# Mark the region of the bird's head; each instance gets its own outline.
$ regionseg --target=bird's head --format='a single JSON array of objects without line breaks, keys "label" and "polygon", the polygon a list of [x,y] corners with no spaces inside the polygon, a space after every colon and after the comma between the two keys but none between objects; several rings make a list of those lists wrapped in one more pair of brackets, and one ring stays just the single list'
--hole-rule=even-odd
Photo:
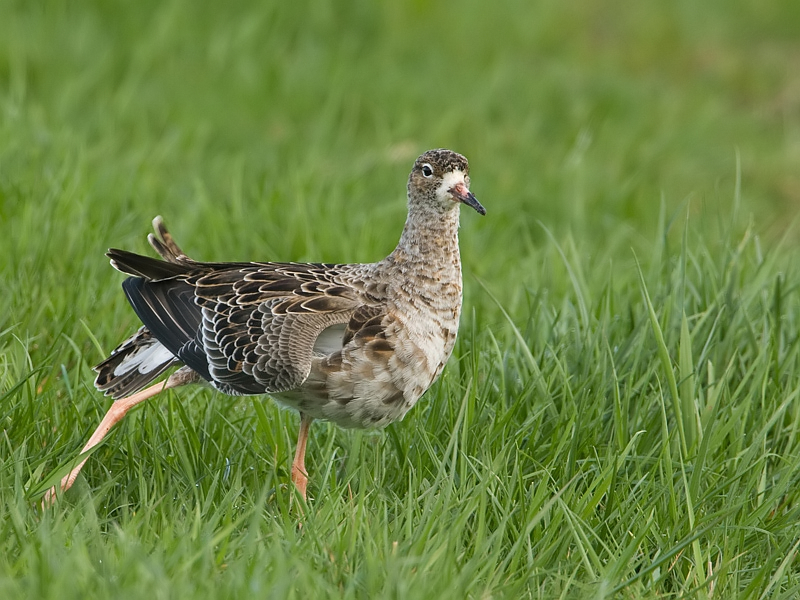
[{"label": "bird's head", "polygon": [[409,203],[411,207],[430,210],[432,207],[436,212],[445,213],[455,208],[462,203],[476,210],[480,215],[486,215],[486,210],[469,190],[469,167],[467,159],[458,153],[445,149],[428,150],[417,159],[409,177],[408,187]]}]

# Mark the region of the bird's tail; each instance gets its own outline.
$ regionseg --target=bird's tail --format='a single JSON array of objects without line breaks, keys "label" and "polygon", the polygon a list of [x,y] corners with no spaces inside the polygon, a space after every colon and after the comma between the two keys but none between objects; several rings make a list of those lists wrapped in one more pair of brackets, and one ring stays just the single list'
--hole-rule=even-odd
[{"label": "bird's tail", "polygon": [[148,239],[149,243],[160,256],[166,261],[179,264],[195,262],[188,257],[176,243],[166,228],[161,216],[156,216],[153,220],[152,224],[156,234],[149,234]]},{"label": "bird's tail", "polygon": [[121,344],[103,361],[93,368],[97,373],[95,387],[115,399],[124,398],[143,388],[157,378],[170,367],[181,363],[178,359],[154,337],[145,327],[141,327],[136,333]]},{"label": "bird's tail", "polygon": [[[115,399],[126,397],[145,387],[172,366],[181,364],[178,358],[169,350],[145,327],[141,327],[134,335],[124,341],[103,361],[93,368],[97,373],[95,387]],[[113,266],[124,273],[150,281],[165,279],[186,273],[194,263],[175,242],[165,226],[161,217],[157,216],[153,221],[155,233],[148,236],[149,243],[160,256],[161,260],[121,250],[111,249],[107,252]]]},{"label": "bird's tail", "polygon": [[162,260],[111,247],[106,254],[110,259],[111,265],[121,272],[150,281],[158,281],[186,273],[197,263],[187,256],[175,242],[165,226],[160,216],[153,219],[153,224],[156,234],[150,234],[147,239],[151,245],[160,256]]}]

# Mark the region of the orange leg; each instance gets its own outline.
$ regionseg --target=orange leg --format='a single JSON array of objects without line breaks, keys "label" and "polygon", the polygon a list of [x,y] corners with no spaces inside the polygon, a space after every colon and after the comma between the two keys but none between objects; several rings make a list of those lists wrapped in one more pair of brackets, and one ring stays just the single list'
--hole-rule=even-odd
[{"label": "orange leg", "polygon": [[307,500],[307,488],[308,478],[304,463],[307,442],[309,431],[313,418],[301,412],[301,418],[296,451],[291,471],[291,476],[292,480],[303,499]]},{"label": "orange leg", "polygon": [[[122,419],[131,408],[166,389],[182,385],[185,381],[177,377],[170,377],[167,381],[156,384],[125,398],[114,401],[97,428],[81,451],[82,454],[100,444],[112,427]],[[63,478],[60,483],[60,489],[63,493],[72,486],[88,457],[86,457]],[[55,485],[45,493],[42,503],[43,507],[51,505],[55,502],[57,490]]]}]

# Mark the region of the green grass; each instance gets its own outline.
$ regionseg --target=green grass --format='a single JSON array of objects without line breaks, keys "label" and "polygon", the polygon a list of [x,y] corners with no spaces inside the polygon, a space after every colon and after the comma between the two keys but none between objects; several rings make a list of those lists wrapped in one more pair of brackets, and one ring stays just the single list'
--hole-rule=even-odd
[{"label": "green grass", "polygon": [[[69,3],[0,1],[0,597],[7,598],[466,598],[795,598],[800,592],[800,296],[800,237],[793,223],[800,198],[800,4],[790,1],[624,2],[556,2],[264,3],[261,7],[210,2]],[[450,146],[471,158],[473,190],[489,212],[485,219],[464,211],[461,234],[466,306],[456,351],[442,378],[405,420],[375,434],[314,424],[308,458],[312,500],[302,520],[290,505],[289,469],[298,418],[264,398],[232,399],[198,388],[169,392],[133,412],[92,456],[73,490],[54,508],[42,511],[37,501],[52,475],[73,459],[109,404],[93,387],[91,367],[138,325],[102,252],[110,245],[144,252],[151,218],[160,213],[189,254],[207,260],[373,261],[391,250],[403,225],[405,176],[418,152]]]}]

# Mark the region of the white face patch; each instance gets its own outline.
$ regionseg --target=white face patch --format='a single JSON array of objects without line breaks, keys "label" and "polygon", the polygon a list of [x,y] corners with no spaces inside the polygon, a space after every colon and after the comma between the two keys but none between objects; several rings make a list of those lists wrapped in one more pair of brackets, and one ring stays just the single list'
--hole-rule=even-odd
[{"label": "white face patch", "polygon": [[450,195],[450,190],[459,183],[463,184],[466,188],[465,175],[461,170],[455,170],[445,174],[439,187],[436,192],[436,195],[439,200],[443,202],[447,200],[453,201]]}]

